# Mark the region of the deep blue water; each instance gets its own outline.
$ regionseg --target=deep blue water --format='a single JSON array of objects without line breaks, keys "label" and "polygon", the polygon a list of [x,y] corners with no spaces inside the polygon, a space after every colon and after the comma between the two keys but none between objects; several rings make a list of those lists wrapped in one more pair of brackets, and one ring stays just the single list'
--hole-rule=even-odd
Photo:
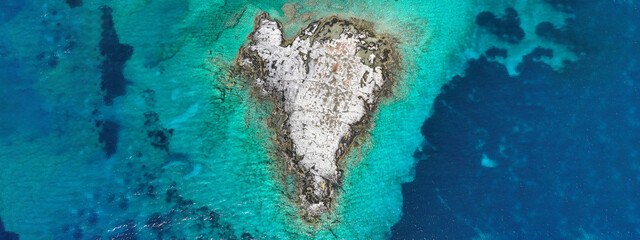
[{"label": "deep blue water", "polygon": [[[555,71],[537,59],[554,54],[550,49],[537,48],[518,68],[522,73],[516,77],[509,77],[504,66],[491,60],[505,52],[495,48],[479,59],[469,61],[465,77],[456,77],[444,87],[441,95],[436,99],[433,116],[425,121],[421,130],[427,145],[414,155],[420,161],[416,168],[416,180],[403,186],[403,220],[393,227],[394,239],[469,239],[484,234],[496,239],[574,239],[590,235],[596,239],[640,239],[640,108],[640,69],[637,63],[640,50],[640,33],[637,29],[640,18],[639,3],[621,5],[619,1],[570,1],[548,1],[558,8],[577,15],[564,29],[555,29],[551,24],[540,24],[535,33],[550,40],[570,45],[574,51],[584,54],[578,62],[568,64],[562,71]],[[481,166],[483,155],[494,160],[499,164],[493,168]],[[517,28],[492,30],[495,34],[516,35]],[[517,38],[503,38],[517,45]],[[481,16],[490,19],[491,15]]]}]

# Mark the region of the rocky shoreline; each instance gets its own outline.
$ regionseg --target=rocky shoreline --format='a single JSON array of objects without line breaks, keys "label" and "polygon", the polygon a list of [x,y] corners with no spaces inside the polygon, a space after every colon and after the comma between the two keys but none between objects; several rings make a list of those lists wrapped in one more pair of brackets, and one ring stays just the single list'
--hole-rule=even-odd
[{"label": "rocky shoreline", "polygon": [[357,19],[325,18],[311,23],[290,40],[283,38],[282,25],[264,13],[256,17],[254,30],[247,38],[251,41],[239,50],[237,64],[244,77],[252,81],[254,96],[260,99],[269,99],[276,104],[267,124],[275,130],[278,149],[277,158],[281,159],[287,175],[295,178],[297,188],[294,201],[298,204],[304,216],[317,217],[330,210],[334,204],[337,192],[341,187],[343,171],[340,166],[340,161],[349,151],[356,139],[371,128],[370,120],[378,105],[379,99],[389,95],[395,81],[393,73],[398,70],[399,58],[388,35],[376,35],[372,23]]}]

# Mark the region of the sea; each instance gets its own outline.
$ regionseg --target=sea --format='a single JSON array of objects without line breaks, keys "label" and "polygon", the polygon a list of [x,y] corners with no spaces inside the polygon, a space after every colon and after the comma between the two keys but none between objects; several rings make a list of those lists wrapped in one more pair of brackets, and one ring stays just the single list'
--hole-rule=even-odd
[{"label": "sea", "polygon": [[[230,0],[4,0],[0,2],[0,240],[31,239],[401,239],[640,239],[640,28],[640,3],[632,0]],[[284,169],[269,121],[274,102],[256,96],[253,80],[237,74],[236,55],[254,29],[254,18],[264,12],[279,22],[288,39],[315,20],[334,16],[366,20],[378,34],[387,34],[401,58],[392,76],[396,83],[373,114],[370,128],[358,138],[340,164],[344,174],[333,210],[311,221],[300,214],[294,182]]]}]

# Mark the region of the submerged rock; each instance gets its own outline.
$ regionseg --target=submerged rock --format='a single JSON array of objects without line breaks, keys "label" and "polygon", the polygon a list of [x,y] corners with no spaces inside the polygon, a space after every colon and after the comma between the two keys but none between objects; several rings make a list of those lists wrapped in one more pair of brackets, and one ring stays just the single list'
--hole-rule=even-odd
[{"label": "submerged rock", "polygon": [[272,115],[271,125],[277,132],[281,156],[291,173],[295,173],[298,184],[298,200],[303,210],[308,216],[318,216],[330,209],[336,194],[333,187],[340,186],[342,172],[339,168],[339,161],[349,149],[355,137],[368,128],[371,115],[375,110],[381,94],[389,91],[393,81],[389,70],[397,61],[390,42],[386,36],[373,34],[372,24],[361,20],[353,19],[346,20],[335,17],[320,20],[312,23],[291,40],[284,39],[280,24],[270,19],[267,14],[262,14],[255,19],[255,30],[248,38],[252,41],[239,51],[238,64],[253,82],[259,98],[266,97],[274,100],[277,106]]},{"label": "submerged rock", "polygon": [[124,76],[123,70],[127,61],[128,61],[133,54],[134,48],[130,45],[120,43],[115,27],[112,14],[112,8],[105,6],[100,8],[102,12],[101,21],[102,32],[101,34],[102,38],[99,43],[100,54],[104,57],[100,67],[102,75],[101,89],[105,92],[104,99],[105,105],[112,105],[115,98],[126,94],[126,86],[130,83]]}]

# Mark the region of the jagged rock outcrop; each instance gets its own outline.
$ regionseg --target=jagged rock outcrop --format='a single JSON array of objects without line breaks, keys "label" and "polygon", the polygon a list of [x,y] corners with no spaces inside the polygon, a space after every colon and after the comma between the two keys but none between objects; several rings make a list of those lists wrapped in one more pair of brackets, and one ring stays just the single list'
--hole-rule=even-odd
[{"label": "jagged rock outcrop", "polygon": [[369,127],[370,116],[375,110],[381,94],[390,90],[393,81],[390,72],[390,66],[397,61],[389,39],[382,35],[375,35],[371,28],[373,24],[361,20],[353,19],[346,20],[335,17],[320,20],[312,23],[291,40],[284,39],[280,24],[270,19],[266,13],[256,17],[254,31],[249,37],[250,43],[240,50],[237,64],[252,81],[260,97],[266,97],[275,100],[276,108],[271,126],[276,129],[282,159],[295,175],[298,181],[298,194],[300,205],[308,216],[317,216],[328,211],[335,200],[336,193],[335,188],[341,185],[342,172],[339,168],[339,161],[346,153],[359,132]]}]

